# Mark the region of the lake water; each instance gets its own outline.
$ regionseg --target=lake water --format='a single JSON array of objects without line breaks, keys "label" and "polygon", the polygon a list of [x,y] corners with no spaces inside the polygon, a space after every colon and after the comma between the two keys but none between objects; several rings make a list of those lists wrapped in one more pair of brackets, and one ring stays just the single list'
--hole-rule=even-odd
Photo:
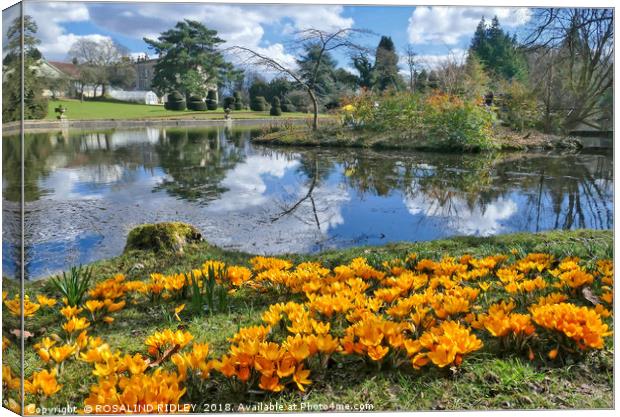
[{"label": "lake water", "polygon": [[[250,136],[260,133],[258,129],[217,127],[208,129],[152,128],[129,130],[51,132],[26,135],[25,214],[26,274],[32,280],[76,265],[121,254],[128,231],[138,224],[177,220],[196,225],[211,244],[261,254],[282,254],[288,252],[315,252],[330,248],[364,245],[376,245],[398,241],[420,241],[459,235],[485,236],[520,231],[585,228],[606,229],[613,228],[613,166],[611,153],[514,153],[503,155],[468,155],[399,151],[269,147],[250,143]],[[16,214],[19,200],[19,138],[3,137],[4,275],[13,276],[17,265],[12,254],[19,230]]]}]

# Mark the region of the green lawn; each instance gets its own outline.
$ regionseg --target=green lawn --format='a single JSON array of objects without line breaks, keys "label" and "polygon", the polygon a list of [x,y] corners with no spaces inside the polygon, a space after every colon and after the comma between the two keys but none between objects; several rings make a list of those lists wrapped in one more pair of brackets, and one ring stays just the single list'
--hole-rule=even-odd
[{"label": "green lawn", "polygon": [[[62,104],[67,110],[66,115],[68,120],[111,119],[132,119],[155,118],[186,118],[209,119],[223,119],[224,115],[224,111],[220,108],[214,111],[172,111],[164,109],[162,105],[150,105],[127,103],[99,101],[84,101],[63,99],[54,101],[50,100],[48,104],[48,113],[46,117],[47,120],[56,120],[55,108]],[[244,111],[234,111],[231,116],[238,119],[288,118],[305,118],[312,116],[309,114],[297,112],[293,113],[285,113],[280,117],[269,116],[269,112]]]},{"label": "green lawn", "polygon": [[[483,351],[470,355],[457,370],[429,368],[421,371],[389,369],[381,371],[355,363],[350,366],[332,366],[329,371],[313,373],[314,382],[306,394],[290,389],[280,395],[246,394],[232,390],[227,381],[214,375],[192,395],[212,403],[255,404],[264,401],[277,401],[285,405],[306,402],[316,404],[373,404],[374,411],[397,410],[529,409],[552,408],[613,408],[613,341],[609,340],[605,349],[587,355],[577,362],[549,363],[542,357],[533,361],[516,354],[496,355]],[[294,262],[319,261],[329,267],[345,263],[358,256],[364,256],[376,264],[414,252],[420,256],[436,259],[446,255],[459,256],[466,254],[477,256],[505,253],[547,252],[557,257],[578,256],[587,261],[613,257],[613,240],[611,231],[558,231],[535,234],[524,233],[486,238],[464,237],[427,242],[391,244],[378,247],[361,247],[330,251],[319,254],[289,256]],[[163,301],[159,304],[129,305],[118,313],[112,325],[97,326],[97,334],[113,347],[132,354],[145,351],[143,339],[157,330],[182,325],[199,340],[208,341],[214,356],[225,353],[229,345],[228,339],[241,327],[261,324],[260,317],[270,303],[288,301],[286,295],[276,299],[273,294],[260,294],[244,288],[233,295],[228,313],[219,313],[209,316],[183,311],[183,323],[168,320],[162,311],[170,311],[180,303],[176,300]],[[96,279],[100,280],[121,272],[131,279],[147,279],[151,272],[173,273],[197,267],[208,259],[219,259],[231,264],[247,264],[251,254],[222,250],[205,242],[187,247],[182,255],[136,251],[93,264]],[[96,382],[91,366],[81,361],[68,361],[61,379],[64,387],[49,403],[81,405],[91,385]],[[52,310],[47,310],[27,321],[27,328],[35,333],[35,340],[52,333],[61,334],[59,314]],[[26,292],[31,298],[40,293],[57,296],[48,280],[26,283]],[[25,369],[27,376],[43,365],[32,349],[33,340],[28,340],[25,355]],[[18,363],[18,349],[10,348],[5,351],[8,363]],[[6,315],[4,329],[16,327],[15,318]],[[11,280],[3,280],[3,289],[15,293]]]}]

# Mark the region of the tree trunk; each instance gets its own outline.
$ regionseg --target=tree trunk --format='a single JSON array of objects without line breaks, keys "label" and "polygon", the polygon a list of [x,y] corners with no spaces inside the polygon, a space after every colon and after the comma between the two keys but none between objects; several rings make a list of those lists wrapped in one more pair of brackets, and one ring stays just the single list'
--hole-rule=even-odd
[{"label": "tree trunk", "polygon": [[307,88],[308,93],[312,101],[313,105],[313,114],[314,112],[313,119],[313,123],[312,130],[315,131],[318,129],[318,104],[317,99],[312,89],[311,88]]},{"label": "tree trunk", "polygon": [[546,99],[545,112],[545,133],[550,133],[552,129],[551,124],[552,123],[551,116],[551,96],[552,86],[553,78],[552,80],[553,70],[553,61],[554,57],[552,56],[550,60],[550,68],[548,69],[549,73],[547,83]]},{"label": "tree trunk", "polygon": [[106,91],[106,85],[107,84],[103,83],[101,85],[101,96],[102,98],[105,97]]}]

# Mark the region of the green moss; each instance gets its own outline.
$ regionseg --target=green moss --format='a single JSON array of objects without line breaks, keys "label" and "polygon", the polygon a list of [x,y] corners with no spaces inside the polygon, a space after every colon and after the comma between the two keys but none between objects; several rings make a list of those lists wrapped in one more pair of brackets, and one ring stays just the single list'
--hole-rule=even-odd
[{"label": "green moss", "polygon": [[125,248],[125,252],[131,250],[140,250],[165,251],[182,252],[186,244],[199,242],[202,238],[200,232],[193,226],[180,222],[166,222],[162,223],[141,225],[131,230],[128,236]]}]

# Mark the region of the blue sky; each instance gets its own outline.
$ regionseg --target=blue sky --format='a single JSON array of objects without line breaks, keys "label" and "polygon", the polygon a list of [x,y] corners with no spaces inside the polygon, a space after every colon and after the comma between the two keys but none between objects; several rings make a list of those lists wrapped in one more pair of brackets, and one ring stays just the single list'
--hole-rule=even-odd
[{"label": "blue sky", "polygon": [[[26,2],[25,14],[32,15],[39,25],[40,49],[46,58],[53,60],[67,60],[67,52],[73,42],[83,37],[94,39],[111,38],[124,45],[134,54],[149,52],[141,37],[155,37],[162,31],[172,27],[179,19],[188,18],[198,20],[219,33],[227,42],[226,46],[241,45],[259,50],[286,63],[293,64],[295,55],[286,46],[296,30],[312,27],[329,30],[335,28],[348,27],[368,29],[377,34],[391,36],[400,52],[409,44],[413,45],[423,61],[431,65],[450,54],[462,55],[467,48],[476,25],[483,15],[489,20],[495,15],[499,15],[501,25],[512,33],[526,26],[531,17],[528,9],[492,7],[388,6],[285,5],[132,3]],[[367,36],[360,41],[373,49],[379,40],[379,36]],[[339,53],[337,59],[342,67],[350,66],[349,59]]]}]

